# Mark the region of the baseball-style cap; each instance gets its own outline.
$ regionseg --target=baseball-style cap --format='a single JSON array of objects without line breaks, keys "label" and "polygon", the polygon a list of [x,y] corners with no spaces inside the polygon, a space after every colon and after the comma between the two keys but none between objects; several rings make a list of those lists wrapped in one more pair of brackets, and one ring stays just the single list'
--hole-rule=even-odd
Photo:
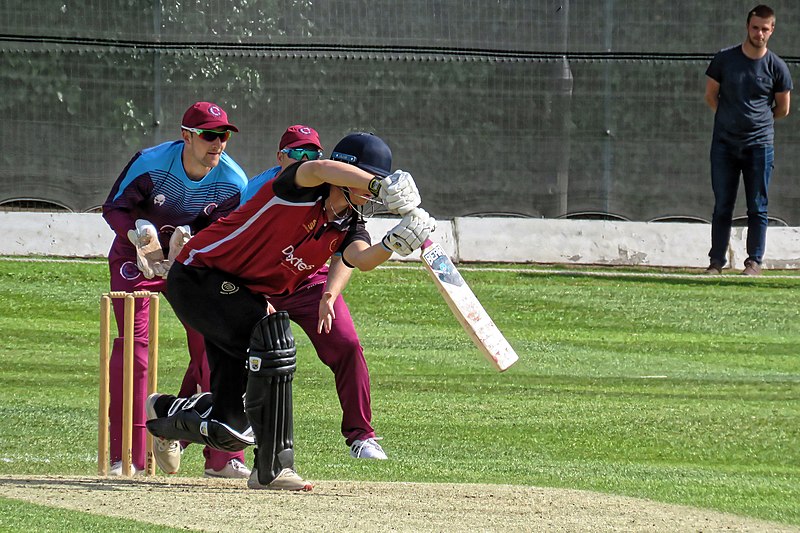
[{"label": "baseball-style cap", "polygon": [[208,129],[239,131],[237,127],[229,123],[227,114],[222,108],[215,104],[210,102],[197,102],[187,109],[182,120],[182,126],[187,128]]},{"label": "baseball-style cap", "polygon": [[279,148],[281,150],[285,148],[293,148],[308,145],[312,145],[321,150],[323,149],[317,131],[310,127],[305,125],[293,125],[288,128],[280,139]]}]

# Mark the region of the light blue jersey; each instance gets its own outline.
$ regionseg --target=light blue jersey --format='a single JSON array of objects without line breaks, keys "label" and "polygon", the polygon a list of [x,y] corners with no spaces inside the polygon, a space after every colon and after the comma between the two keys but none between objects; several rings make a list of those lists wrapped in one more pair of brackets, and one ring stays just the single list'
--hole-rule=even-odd
[{"label": "light blue jersey", "polygon": [[118,236],[113,245],[122,253],[134,254],[134,250],[126,236],[127,230],[133,227],[136,219],[147,219],[159,229],[159,237],[164,247],[168,248],[170,235],[176,226],[189,225],[194,234],[238,207],[241,193],[247,185],[247,175],[232,158],[223,152],[218,165],[199,181],[192,180],[187,176],[182,163],[184,141],[173,141],[140,151],[132,159],[116,181],[103,207],[103,216]]},{"label": "light blue jersey", "polygon": [[257,175],[250,179],[244,191],[241,195],[240,205],[242,205],[253,196],[254,196],[259,189],[266,183],[273,179],[281,172],[281,166],[276,166]]}]

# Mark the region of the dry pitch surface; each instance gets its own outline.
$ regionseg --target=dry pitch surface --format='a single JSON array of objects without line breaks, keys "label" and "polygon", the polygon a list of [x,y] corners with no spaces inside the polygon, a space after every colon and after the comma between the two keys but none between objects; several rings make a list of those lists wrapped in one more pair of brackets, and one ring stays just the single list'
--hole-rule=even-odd
[{"label": "dry pitch surface", "polygon": [[56,507],[115,517],[121,517],[196,531],[242,532],[279,530],[312,531],[544,531],[552,532],[605,531],[677,532],[681,531],[800,532],[798,528],[701,509],[658,503],[646,500],[606,495],[584,491],[501,485],[472,485],[319,481],[310,493],[290,493],[248,490],[243,480],[216,480],[200,478],[163,477],[126,479],[114,478],[53,476],[0,476],[0,496]]}]

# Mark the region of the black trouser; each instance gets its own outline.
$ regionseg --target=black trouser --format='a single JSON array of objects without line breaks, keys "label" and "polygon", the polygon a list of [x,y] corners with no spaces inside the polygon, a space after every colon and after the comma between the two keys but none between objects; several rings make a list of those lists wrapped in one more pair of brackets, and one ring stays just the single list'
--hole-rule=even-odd
[{"label": "black trouser", "polygon": [[243,400],[248,376],[247,355],[253,328],[266,314],[266,302],[263,296],[251,292],[235,276],[213,269],[191,267],[175,262],[170,269],[167,281],[167,289],[164,294],[179,318],[204,336],[210,371],[210,391],[214,400],[210,417],[227,424],[239,431],[245,430],[249,425],[244,409]]}]

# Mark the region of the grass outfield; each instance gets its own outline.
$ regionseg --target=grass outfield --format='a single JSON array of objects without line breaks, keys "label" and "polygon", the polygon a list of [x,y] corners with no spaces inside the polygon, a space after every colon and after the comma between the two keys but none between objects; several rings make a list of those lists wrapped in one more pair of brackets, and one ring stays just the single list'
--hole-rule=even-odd
[{"label": "grass outfield", "polygon": [[[494,372],[462,330],[419,264],[355,274],[346,295],[364,346],[372,377],[374,424],[391,461],[361,463],[350,459],[339,432],[340,412],[330,371],[318,361],[308,340],[296,329],[299,368],[294,381],[297,469],[308,479],[519,484],[592,490],[706,508],[800,526],[800,410],[800,276],[764,276],[759,278],[635,275],[642,270],[597,269],[599,276],[536,270],[462,268],[462,274],[520,355],[520,361],[504,374]],[[107,289],[107,265],[97,261],[45,262],[0,261],[0,474],[92,474],[96,473],[98,295]],[[177,392],[187,361],[183,331],[165,303],[161,316],[160,390]],[[0,499],[0,528],[37,530],[49,523],[81,524],[99,520],[54,510],[45,514],[36,506]],[[203,468],[200,446],[191,446],[184,455],[181,474],[200,476]],[[11,518],[37,515],[35,523]]]}]

